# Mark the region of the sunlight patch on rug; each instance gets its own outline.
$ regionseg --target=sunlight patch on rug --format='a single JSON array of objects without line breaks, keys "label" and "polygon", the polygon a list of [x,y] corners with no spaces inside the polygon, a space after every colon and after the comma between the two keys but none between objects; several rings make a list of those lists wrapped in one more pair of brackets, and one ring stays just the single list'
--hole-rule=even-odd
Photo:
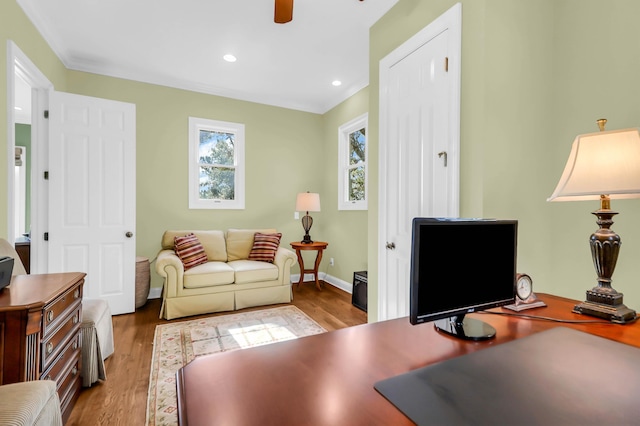
[{"label": "sunlight patch on rug", "polygon": [[156,326],[148,393],[146,423],[149,426],[177,425],[177,404],[175,374],[182,367],[199,356],[259,346],[325,332],[326,330],[293,305],[281,307],[164,324]]}]

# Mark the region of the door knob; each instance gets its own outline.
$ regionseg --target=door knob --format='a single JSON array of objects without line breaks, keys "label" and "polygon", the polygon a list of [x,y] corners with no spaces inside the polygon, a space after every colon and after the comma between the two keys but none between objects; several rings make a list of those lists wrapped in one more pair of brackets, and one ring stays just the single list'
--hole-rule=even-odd
[{"label": "door knob", "polygon": [[386,248],[390,250],[394,250],[396,246],[395,247],[395,243],[391,242],[392,243],[387,242],[386,244]]},{"label": "door knob", "polygon": [[128,238],[131,238],[133,235],[133,233],[129,231],[130,232],[126,232],[125,236]]}]

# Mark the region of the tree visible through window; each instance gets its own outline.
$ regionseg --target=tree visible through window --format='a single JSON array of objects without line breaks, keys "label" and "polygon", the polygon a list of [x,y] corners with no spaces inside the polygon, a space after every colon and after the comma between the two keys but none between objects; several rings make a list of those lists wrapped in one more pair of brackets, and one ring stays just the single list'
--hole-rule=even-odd
[{"label": "tree visible through window", "polygon": [[216,121],[190,117],[189,121],[190,131],[190,141],[189,150],[190,154],[189,204],[190,208],[213,208],[244,209],[244,126],[241,124]]},{"label": "tree visible through window", "polygon": [[199,135],[199,166],[200,170],[199,189],[200,199],[216,199],[233,200],[235,197],[235,181],[234,177],[235,173],[234,158],[235,151],[234,146],[234,134],[205,130],[200,130]]},{"label": "tree visible through window", "polygon": [[339,128],[339,193],[338,208],[341,210],[367,210],[367,149],[367,115],[365,114],[345,124]]},{"label": "tree visible through window", "polygon": [[349,133],[349,145],[350,149],[349,162],[349,186],[348,201],[361,201],[365,199],[365,174],[366,152],[366,129],[362,128],[353,132]]}]

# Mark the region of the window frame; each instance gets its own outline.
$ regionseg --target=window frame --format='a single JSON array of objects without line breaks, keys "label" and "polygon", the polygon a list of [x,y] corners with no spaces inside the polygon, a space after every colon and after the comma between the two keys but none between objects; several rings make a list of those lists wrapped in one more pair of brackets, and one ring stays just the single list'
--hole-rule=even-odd
[{"label": "window frame", "polygon": [[[245,209],[245,126],[241,123],[228,122],[194,117],[189,117],[189,209]],[[234,134],[234,196],[234,200],[213,199],[208,200],[199,198],[199,177],[200,169],[199,154],[200,130]]]},{"label": "window frame", "polygon": [[[368,116],[368,112],[340,126],[338,130],[338,138],[339,142],[338,153],[338,210],[368,210],[368,167],[369,147]],[[364,200],[352,201],[348,200],[349,192],[349,171],[360,164],[364,165]],[[350,146],[349,141],[349,135],[354,132],[364,128],[365,132],[365,159],[357,164],[353,166],[349,164]]]}]

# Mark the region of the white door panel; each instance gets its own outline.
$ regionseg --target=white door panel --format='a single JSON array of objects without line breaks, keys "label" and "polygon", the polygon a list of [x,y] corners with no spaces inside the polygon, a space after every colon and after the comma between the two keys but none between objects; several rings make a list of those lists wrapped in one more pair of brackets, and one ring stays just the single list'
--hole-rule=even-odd
[{"label": "white door panel", "polygon": [[85,297],[108,300],[112,314],[133,312],[135,303],[135,106],[131,104],[58,92],[54,92],[50,107],[50,155],[49,184],[50,188],[49,237],[49,271],[81,271],[87,273],[84,291]]},{"label": "white door panel", "polygon": [[380,62],[380,180],[379,231],[381,246],[379,250],[378,320],[385,320],[409,315],[409,295],[412,218],[422,216],[458,216],[458,193],[459,99],[459,69],[451,70],[451,58],[459,68],[460,31],[459,4]]}]

